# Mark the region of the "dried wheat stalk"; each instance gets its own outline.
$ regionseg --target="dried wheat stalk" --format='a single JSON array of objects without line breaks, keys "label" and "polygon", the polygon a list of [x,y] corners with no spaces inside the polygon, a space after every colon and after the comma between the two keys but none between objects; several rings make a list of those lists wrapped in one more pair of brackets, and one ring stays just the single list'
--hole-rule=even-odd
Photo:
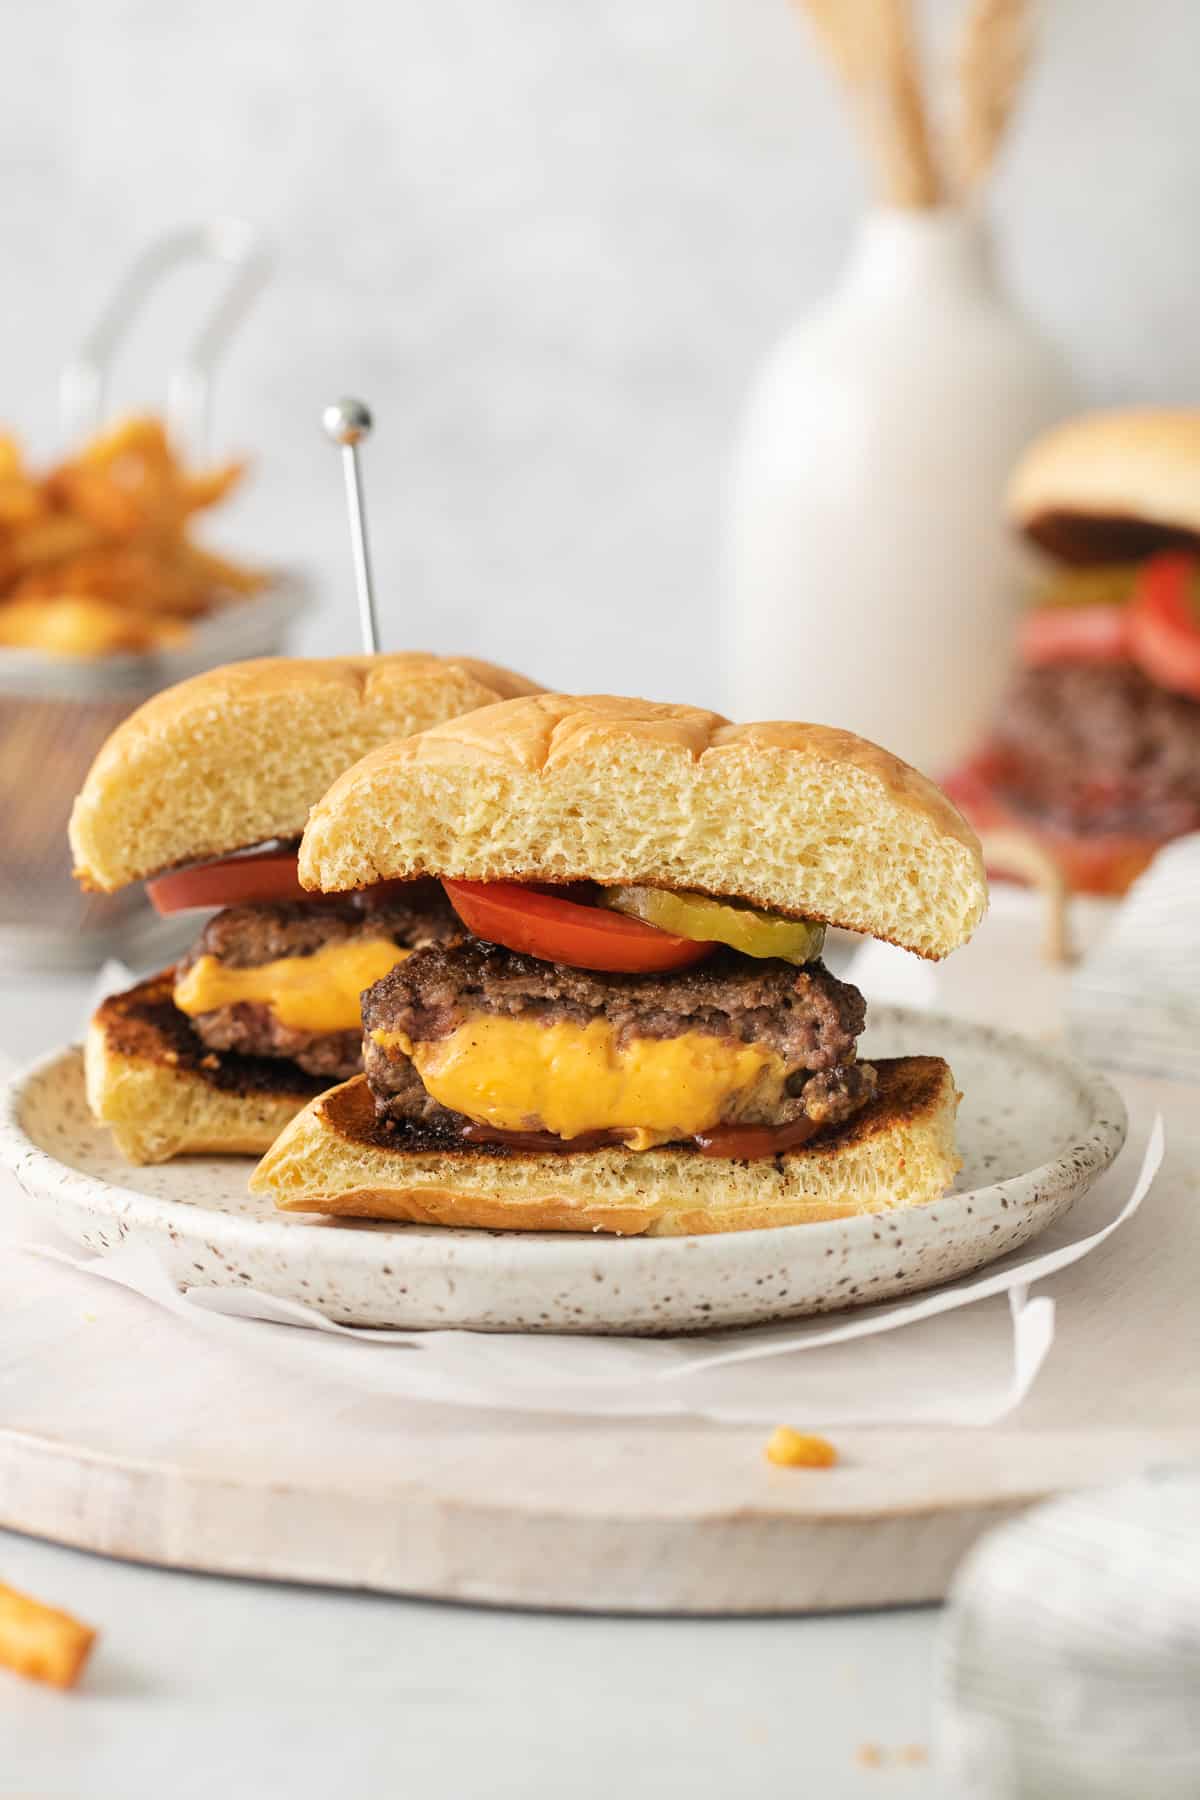
[{"label": "dried wheat stalk", "polygon": [[1029,0],[974,0],[964,23],[958,59],[960,106],[957,132],[951,147],[953,169],[958,187],[967,194],[977,188],[989,173],[1009,123],[1030,57],[1031,22]]},{"label": "dried wheat stalk", "polygon": [[919,61],[913,32],[910,0],[796,0],[812,22],[825,49],[851,95],[860,118],[884,198],[891,205],[910,208],[932,207],[942,198],[942,186],[932,152],[921,88]]}]

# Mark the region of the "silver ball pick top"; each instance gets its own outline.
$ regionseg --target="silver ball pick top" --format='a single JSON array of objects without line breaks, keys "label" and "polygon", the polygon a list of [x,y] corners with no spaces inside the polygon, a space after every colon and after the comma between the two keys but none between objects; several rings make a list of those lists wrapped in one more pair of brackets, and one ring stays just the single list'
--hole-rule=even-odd
[{"label": "silver ball pick top", "polygon": [[369,408],[359,399],[344,398],[325,407],[322,414],[323,429],[330,440],[341,447],[363,647],[368,654],[379,654],[380,643],[365,517],[365,506],[357,446],[371,433],[373,422]]}]

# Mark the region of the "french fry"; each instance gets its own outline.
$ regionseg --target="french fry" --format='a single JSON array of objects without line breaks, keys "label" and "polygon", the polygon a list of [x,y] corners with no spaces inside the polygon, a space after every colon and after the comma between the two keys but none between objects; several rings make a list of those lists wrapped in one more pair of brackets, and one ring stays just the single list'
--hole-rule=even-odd
[{"label": "french fry", "polygon": [[185,478],[180,485],[185,511],[190,512],[204,509],[219,503],[242,480],[246,466],[243,460],[235,460]]},{"label": "french fry", "polygon": [[268,579],[262,572],[236,564],[216,554],[185,543],[181,548],[182,557],[200,579],[217,588],[226,588],[236,593],[248,595],[261,591]]},{"label": "french fry", "polygon": [[1077,959],[1071,934],[1069,911],[1070,897],[1066,878],[1052,855],[1032,835],[1014,827],[981,831],[980,840],[988,868],[1024,877],[1040,892],[1043,908],[1041,953],[1044,961],[1053,965],[1068,965]]},{"label": "french fry", "polygon": [[0,523],[10,527],[25,525],[43,515],[46,509],[45,500],[36,486],[21,476],[0,476]]},{"label": "french fry", "polygon": [[23,479],[23,459],[19,444],[15,438],[8,434],[0,433],[0,480],[6,481]]},{"label": "french fry", "polygon": [[52,513],[15,536],[10,548],[15,565],[19,568],[32,568],[40,564],[55,562],[77,555],[96,544],[98,535],[94,526],[72,515]]},{"label": "french fry", "polygon": [[134,494],[106,472],[64,465],[51,476],[47,485],[55,503],[91,524],[104,537],[126,538],[134,535],[144,523],[144,513]]},{"label": "french fry", "polygon": [[134,614],[109,601],[69,593],[38,599],[16,600],[0,608],[0,645],[38,650],[61,656],[90,656],[171,648],[187,641],[187,627],[181,620]]},{"label": "french fry", "polygon": [[165,466],[172,461],[164,427],[160,420],[148,415],[134,415],[119,421],[107,431],[96,436],[80,453],[79,461],[95,467],[103,467],[131,457]]},{"label": "french fry", "polygon": [[65,1689],[75,1685],[90,1653],[97,1633],[68,1614],[48,1606],[0,1582],[0,1663],[21,1675]]},{"label": "french fry", "polygon": [[238,598],[254,595],[270,584],[268,576],[193,544],[189,536],[190,517],[223,501],[241,478],[245,466],[236,460],[206,469],[187,469],[172,450],[160,419],[135,416],[117,423],[43,477],[29,473],[15,439],[0,435],[0,644],[84,656],[170,647],[186,640],[189,623]]}]

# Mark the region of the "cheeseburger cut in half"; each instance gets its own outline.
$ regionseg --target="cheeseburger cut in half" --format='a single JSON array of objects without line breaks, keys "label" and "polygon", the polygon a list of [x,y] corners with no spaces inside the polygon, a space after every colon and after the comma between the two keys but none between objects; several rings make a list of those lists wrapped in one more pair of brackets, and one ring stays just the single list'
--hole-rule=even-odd
[{"label": "cheeseburger cut in half", "polygon": [[284,1209],[467,1226],[687,1234],[795,1223],[936,1200],[956,1173],[954,1077],[936,1056],[864,1062],[856,1054],[866,1008],[859,992],[828,973],[820,958],[826,925],[841,925],[938,959],[969,938],[987,903],[979,844],[941,791],[890,755],[844,732],[802,724],[735,725],[702,709],[609,697],[536,696],[502,703],[372,754],[340,778],[312,814],[300,851],[300,880],[329,894],[348,894],[384,881],[438,878],[463,925],[461,937],[420,948],[363,994],[365,1073],[313,1101],[283,1131],[250,1182]]},{"label": "cheeseburger cut in half", "polygon": [[379,745],[501,698],[536,691],[525,679],[483,662],[404,653],[331,660],[265,659],[222,667],[161,692],[122,723],[102,747],[75,802],[69,830],[77,878],[87,887],[109,892],[143,879],[160,913],[216,908],[179,965],[101,1003],[84,1047],[87,1094],[95,1118],[110,1127],[121,1152],[136,1163],[158,1162],[186,1152],[260,1154],[312,1095],[361,1068],[360,994],[419,945],[439,941],[460,928],[437,883],[374,886],[331,900],[307,892],[296,879],[296,850],[310,808],[338,774]]}]

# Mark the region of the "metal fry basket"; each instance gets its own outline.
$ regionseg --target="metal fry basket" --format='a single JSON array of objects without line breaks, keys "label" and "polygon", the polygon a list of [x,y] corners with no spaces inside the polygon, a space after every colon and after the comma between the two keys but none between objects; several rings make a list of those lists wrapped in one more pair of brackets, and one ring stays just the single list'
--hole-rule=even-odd
[{"label": "metal fry basket", "polygon": [[[91,967],[114,955],[138,964],[169,954],[179,941],[178,924],[156,919],[139,889],[111,897],[84,894],[72,880],[66,830],[71,804],[100,745],[119,722],[159,689],[224,663],[284,651],[292,623],[308,604],[307,588],[298,576],[284,573],[260,595],[216,611],[198,622],[185,645],[152,653],[112,654],[89,660],[24,649],[0,648],[0,799],[6,826],[0,864],[0,971]],[[150,245],[132,265],[79,351],[62,371],[61,416],[65,441],[98,429],[107,417],[108,372],[116,350],[153,287],[180,263],[212,260],[228,271],[220,297],[170,377],[165,413],[171,441],[197,449],[207,444],[212,376],[225,347],[268,272],[269,258],[258,235],[240,220],[221,219],[170,233]]]}]

